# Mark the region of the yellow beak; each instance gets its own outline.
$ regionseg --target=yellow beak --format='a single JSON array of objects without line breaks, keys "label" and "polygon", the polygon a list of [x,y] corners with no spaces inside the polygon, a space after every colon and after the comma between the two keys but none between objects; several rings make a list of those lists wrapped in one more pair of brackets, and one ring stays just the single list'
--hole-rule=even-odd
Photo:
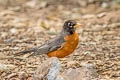
[{"label": "yellow beak", "polygon": [[82,24],[77,23],[74,27],[74,28],[78,28],[79,27],[84,25]]}]

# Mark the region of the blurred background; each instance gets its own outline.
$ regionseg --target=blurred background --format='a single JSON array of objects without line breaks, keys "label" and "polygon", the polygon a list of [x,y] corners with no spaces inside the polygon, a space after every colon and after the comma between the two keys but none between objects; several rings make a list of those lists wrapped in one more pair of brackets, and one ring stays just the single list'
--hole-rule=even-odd
[{"label": "blurred background", "polygon": [[80,66],[83,61],[83,63],[85,62],[93,64],[99,75],[103,76],[106,80],[120,80],[120,0],[0,0],[0,78],[1,80],[5,80],[12,79],[19,80],[19,76],[23,73],[27,74],[28,77],[32,77],[31,76],[36,68],[38,66],[45,60],[48,58],[44,55],[34,56],[29,57],[30,54],[28,54],[20,56],[14,56],[17,52],[37,46],[39,46],[45,42],[46,41],[54,37],[61,31],[64,21],[72,19],[75,20],[80,23],[84,24],[84,27],[77,29],[78,34],[79,32],[79,37],[80,39],[78,47],[75,52],[71,55],[61,60],[62,67],[62,71],[69,68],[75,68]]}]

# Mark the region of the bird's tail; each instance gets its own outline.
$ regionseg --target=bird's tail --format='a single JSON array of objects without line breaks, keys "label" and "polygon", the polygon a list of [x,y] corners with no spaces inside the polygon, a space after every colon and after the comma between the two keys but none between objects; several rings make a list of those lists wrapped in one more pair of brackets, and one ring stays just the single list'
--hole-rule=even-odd
[{"label": "bird's tail", "polygon": [[17,53],[17,55],[21,55],[26,53],[37,52],[38,50],[38,48],[30,48],[32,49],[22,51]]}]

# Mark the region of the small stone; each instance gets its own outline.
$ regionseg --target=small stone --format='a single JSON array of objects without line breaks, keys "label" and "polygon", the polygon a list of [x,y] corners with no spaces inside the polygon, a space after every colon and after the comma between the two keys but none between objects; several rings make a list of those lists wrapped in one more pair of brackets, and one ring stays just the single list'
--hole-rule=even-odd
[{"label": "small stone", "polygon": [[10,32],[13,34],[16,34],[17,31],[16,28],[12,28],[11,30],[10,28]]},{"label": "small stone", "polygon": [[87,6],[87,1],[81,0],[78,1],[78,2],[80,6],[85,7]]},{"label": "small stone", "polygon": [[99,41],[102,40],[103,36],[102,35],[98,35],[97,37],[96,35],[95,41]]},{"label": "small stone", "polygon": [[91,54],[91,52],[89,51],[85,51],[84,54],[85,55]]},{"label": "small stone", "polygon": [[28,74],[24,72],[20,72],[19,78],[21,79],[19,80],[27,80],[28,76]]},{"label": "small stone", "polygon": [[39,66],[38,68],[35,72],[33,76],[33,80],[46,80],[44,79],[50,80],[54,80],[57,76],[59,73],[60,68],[60,64],[59,60],[55,57],[51,57],[53,58],[50,58],[47,60],[42,64],[41,64],[40,68]]},{"label": "small stone", "polygon": [[39,7],[42,8],[46,7],[47,3],[48,2],[44,2],[44,1],[40,3]]},{"label": "small stone", "polygon": [[101,13],[96,16],[99,18],[104,17],[106,15],[105,11],[104,13]]},{"label": "small stone", "polygon": [[71,18],[74,19],[78,19],[76,18],[80,17],[82,16],[78,13],[75,13],[73,14],[72,14]]},{"label": "small stone", "polygon": [[103,2],[101,6],[104,8],[107,8],[108,7],[108,3],[107,2]]},{"label": "small stone", "polygon": [[47,31],[47,34],[52,35],[56,35],[58,33],[55,32]]},{"label": "small stone", "polygon": [[15,39],[13,37],[7,40],[5,40],[5,43],[10,43]]},{"label": "small stone", "polygon": [[95,24],[97,25],[93,25],[92,30],[95,31],[103,30],[107,25],[103,25]]},{"label": "small stone", "polygon": [[0,64],[0,73],[3,72],[9,72],[7,71],[12,70],[17,66],[12,65],[8,64],[10,65],[3,64]]},{"label": "small stone", "polygon": [[8,80],[10,80],[10,78],[17,76],[17,73],[14,73],[10,74],[8,77],[7,75]]},{"label": "small stone", "polygon": [[94,3],[96,1],[94,0],[88,0],[89,3]]},{"label": "small stone", "polygon": [[25,4],[29,7],[34,8],[36,6],[37,2],[37,0],[32,0],[28,2]]},{"label": "small stone", "polygon": [[54,59],[54,62],[51,63],[51,65],[48,75],[48,80],[54,80],[57,76],[60,70],[59,61],[58,59],[57,61],[57,57],[55,61]]},{"label": "small stone", "polygon": [[92,15],[86,14],[88,15],[85,15],[81,18],[86,19],[96,18],[96,16],[91,14]]},{"label": "small stone", "polygon": [[72,65],[76,64],[76,61],[70,61],[67,63],[67,67],[71,67]]},{"label": "small stone", "polygon": [[95,69],[94,70],[94,66],[91,64],[85,64],[83,65],[82,66],[82,67],[74,69],[71,68],[65,71],[64,71],[63,75],[67,76],[69,79],[67,80],[100,80],[98,75]]},{"label": "small stone", "polygon": [[6,32],[1,32],[1,38],[7,37],[8,35],[8,33]]},{"label": "small stone", "polygon": [[20,6],[15,6],[17,7],[10,7],[9,10],[18,12],[22,9],[21,8]]},{"label": "small stone", "polygon": [[56,79],[54,80],[69,80],[67,77],[67,76],[62,75],[58,75]]},{"label": "small stone", "polygon": [[9,69],[8,68],[5,64],[0,64],[0,73]]}]

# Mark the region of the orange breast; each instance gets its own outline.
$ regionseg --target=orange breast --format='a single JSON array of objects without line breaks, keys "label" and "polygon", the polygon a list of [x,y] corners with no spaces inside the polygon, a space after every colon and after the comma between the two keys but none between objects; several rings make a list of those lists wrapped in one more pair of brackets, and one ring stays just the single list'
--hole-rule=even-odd
[{"label": "orange breast", "polygon": [[55,51],[48,53],[48,56],[51,57],[55,56],[59,58],[62,58],[69,55],[70,54],[74,51],[78,44],[79,40],[78,34],[75,32],[75,33],[66,37],[65,38],[66,42],[63,44],[61,48]]}]

